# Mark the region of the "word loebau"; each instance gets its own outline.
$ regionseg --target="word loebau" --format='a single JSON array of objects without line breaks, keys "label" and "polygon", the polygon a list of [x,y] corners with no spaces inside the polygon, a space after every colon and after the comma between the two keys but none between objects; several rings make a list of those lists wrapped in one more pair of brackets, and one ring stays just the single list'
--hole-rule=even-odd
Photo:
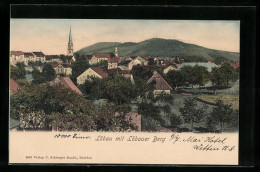
[{"label": "word loebau", "polygon": [[[165,138],[154,136],[152,140],[150,137],[143,137],[133,136],[129,136],[126,140],[126,141],[139,142],[146,142],[150,141],[155,142],[159,142],[164,143],[166,139],[167,138]],[[100,136],[100,135],[94,140],[97,141],[111,141],[113,140],[112,137]],[[123,136],[119,137],[117,137],[116,136],[115,141],[122,141],[126,138]]]}]

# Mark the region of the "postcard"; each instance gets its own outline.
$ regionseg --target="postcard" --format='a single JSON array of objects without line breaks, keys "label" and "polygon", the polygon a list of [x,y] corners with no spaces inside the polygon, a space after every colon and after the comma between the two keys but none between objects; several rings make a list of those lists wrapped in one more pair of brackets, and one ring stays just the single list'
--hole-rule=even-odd
[{"label": "postcard", "polygon": [[42,19],[10,18],[10,96],[9,141],[9,164],[16,164],[144,164],[193,165],[238,165],[239,143],[239,88],[240,66],[240,20],[172,20],[96,19]]}]

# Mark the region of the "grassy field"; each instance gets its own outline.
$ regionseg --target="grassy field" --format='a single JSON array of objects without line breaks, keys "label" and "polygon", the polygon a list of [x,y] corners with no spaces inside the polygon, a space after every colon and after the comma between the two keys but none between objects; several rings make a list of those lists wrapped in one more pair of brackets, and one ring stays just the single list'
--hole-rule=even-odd
[{"label": "grassy field", "polygon": [[222,100],[224,103],[225,104],[232,104],[232,108],[235,110],[238,110],[239,108],[239,96],[237,95],[200,95],[202,96],[197,96],[197,98],[205,102],[207,102],[215,104],[218,99]]}]

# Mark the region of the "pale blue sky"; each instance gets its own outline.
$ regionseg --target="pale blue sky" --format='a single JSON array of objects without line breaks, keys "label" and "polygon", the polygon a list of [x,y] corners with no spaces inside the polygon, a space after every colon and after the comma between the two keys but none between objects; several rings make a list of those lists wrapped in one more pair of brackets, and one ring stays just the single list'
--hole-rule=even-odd
[{"label": "pale blue sky", "polygon": [[33,51],[42,51],[46,54],[66,54],[69,32],[69,27],[72,26],[72,37],[75,51],[98,42],[138,42],[155,37],[169,39],[177,39],[184,42],[197,44],[209,48],[228,51],[239,52],[240,40],[240,21],[213,21],[169,20],[98,20],[76,19],[11,19],[10,30],[10,50]]}]

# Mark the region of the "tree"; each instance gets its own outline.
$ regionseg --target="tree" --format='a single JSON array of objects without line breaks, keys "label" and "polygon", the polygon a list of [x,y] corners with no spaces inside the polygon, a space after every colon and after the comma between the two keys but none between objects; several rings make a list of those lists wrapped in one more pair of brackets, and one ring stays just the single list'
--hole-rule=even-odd
[{"label": "tree", "polygon": [[206,62],[209,60],[204,57],[196,56],[187,56],[189,57],[184,57],[184,61],[187,62]]},{"label": "tree", "polygon": [[195,84],[196,78],[194,74],[193,76],[193,67],[191,66],[185,66],[180,69],[180,70],[183,80],[183,85],[192,85],[192,89],[194,84]]},{"label": "tree", "polygon": [[17,66],[11,66],[11,78],[15,79],[13,80],[25,79],[26,72],[25,69],[25,64],[23,63],[18,62],[16,65]]},{"label": "tree", "polygon": [[154,81],[153,81],[149,84],[147,84],[147,81],[137,77],[136,79],[135,77],[135,88],[137,96],[138,97],[140,97],[143,101],[143,99],[147,99],[149,96],[149,98],[153,98],[153,93],[155,86],[156,82]]},{"label": "tree", "polygon": [[211,72],[210,73],[210,79],[212,83],[214,90],[214,94],[216,94],[216,90],[217,88],[219,89],[224,86],[224,75],[220,68],[213,68]]},{"label": "tree", "polygon": [[204,109],[201,108],[201,109],[196,108],[197,106],[196,100],[193,98],[186,98],[184,102],[184,106],[183,108],[179,108],[179,110],[181,113],[185,123],[191,123],[191,129],[193,132],[193,126],[194,122],[199,123],[203,116]]},{"label": "tree", "polygon": [[223,57],[217,57],[213,59],[213,62],[218,65],[220,65],[224,63],[224,62],[228,62],[226,61],[228,60]]},{"label": "tree", "polygon": [[42,66],[44,64],[40,61],[29,61],[28,64],[30,66]]},{"label": "tree", "polygon": [[51,65],[49,64],[45,64],[43,67],[42,72],[40,72],[34,65],[32,73],[33,79],[32,83],[33,82],[35,84],[41,84],[47,82],[49,82],[55,79],[55,71]]},{"label": "tree", "polygon": [[108,99],[108,100],[113,102],[118,105],[127,103],[131,103],[129,102],[137,97],[137,96],[135,88],[135,85],[128,79],[121,76],[116,76],[116,77],[106,80],[104,88],[104,98]]},{"label": "tree", "polygon": [[[73,91],[64,87],[59,85],[51,86],[48,84],[44,84],[36,85],[29,83],[22,86],[16,93],[12,95],[12,101],[10,109],[16,109],[19,113],[19,118],[22,123],[21,128],[38,130],[39,129],[50,130],[52,125],[54,125],[64,130],[76,129],[77,130],[87,130],[83,126],[77,125],[77,121],[81,119],[81,123],[85,123],[88,122],[90,128],[95,128],[94,121],[95,110],[93,103],[87,100]],[[86,117],[90,120],[85,121]],[[90,125],[91,123],[94,125]]]},{"label": "tree", "polygon": [[171,70],[166,74],[166,78],[167,82],[172,86],[172,88],[178,89],[177,88],[183,84],[183,80],[184,80],[182,75],[180,71],[178,70]]},{"label": "tree", "polygon": [[136,65],[138,66],[133,66],[132,71],[131,69],[131,73],[132,73],[134,78],[137,79],[135,78],[139,78],[147,82],[152,76],[153,74],[150,70],[145,68],[142,66]]},{"label": "tree", "polygon": [[[135,127],[127,121],[125,119],[125,114],[130,110],[128,105],[122,105],[118,106],[110,103],[108,103],[102,107],[101,110],[98,111],[96,115],[95,122],[97,125],[97,131],[118,131],[133,130]],[[119,115],[117,116],[115,115],[116,111]]]},{"label": "tree", "polygon": [[223,128],[224,124],[228,124],[233,120],[234,116],[234,114],[235,114],[233,109],[232,108],[232,104],[224,104],[223,101],[219,100],[217,100],[216,105],[215,109],[214,107],[211,113],[211,116],[214,121],[219,124],[221,128],[221,132],[223,132]]},{"label": "tree", "polygon": [[142,101],[142,102],[138,104],[138,114],[140,114],[144,116],[145,117],[150,117],[155,120],[160,122],[160,123],[162,126],[164,122],[160,115],[160,108],[159,108],[152,103],[153,102],[148,102]]},{"label": "tree", "polygon": [[60,55],[60,57],[59,57],[63,63],[67,63],[67,59],[68,60],[65,55]]},{"label": "tree", "polygon": [[173,113],[172,114],[171,112],[170,117],[171,126],[176,127],[181,124],[182,124],[182,120],[181,117]]},{"label": "tree", "polygon": [[233,82],[239,79],[239,69],[236,69],[233,67],[228,63],[223,63],[221,67],[217,68],[213,68],[210,74],[210,79],[213,85],[214,89],[214,94],[216,94],[216,89],[224,88],[228,88],[230,82],[233,81]]},{"label": "tree", "polygon": [[76,82],[76,78],[89,68],[89,64],[88,61],[84,60],[80,60],[78,61],[77,61],[73,63],[72,62],[71,68],[72,66],[72,72],[71,79],[75,84]]},{"label": "tree", "polygon": [[55,79],[55,73],[56,75],[55,71],[51,65],[52,64],[46,64],[43,66],[42,73],[43,77],[45,82],[49,82]]},{"label": "tree", "polygon": [[95,64],[94,64],[90,66],[96,67],[100,67],[102,69],[108,69],[108,61],[107,60],[103,60],[99,62]]},{"label": "tree", "polygon": [[234,67],[232,67],[229,63],[225,63],[221,65],[220,69],[223,74],[222,77],[223,75],[224,85],[227,89],[228,87],[230,82],[232,81],[236,81],[238,79],[239,75],[237,75],[237,73]]},{"label": "tree", "polygon": [[33,79],[32,83],[37,84],[45,83],[44,82],[45,80],[43,79],[45,79],[39,70],[35,67],[33,67],[32,75]]},{"label": "tree", "polygon": [[193,72],[193,73],[191,74],[195,76],[194,83],[194,84],[199,85],[199,88],[201,92],[201,86],[204,86],[209,80],[209,74],[206,67],[197,65],[196,65],[192,68]]}]

